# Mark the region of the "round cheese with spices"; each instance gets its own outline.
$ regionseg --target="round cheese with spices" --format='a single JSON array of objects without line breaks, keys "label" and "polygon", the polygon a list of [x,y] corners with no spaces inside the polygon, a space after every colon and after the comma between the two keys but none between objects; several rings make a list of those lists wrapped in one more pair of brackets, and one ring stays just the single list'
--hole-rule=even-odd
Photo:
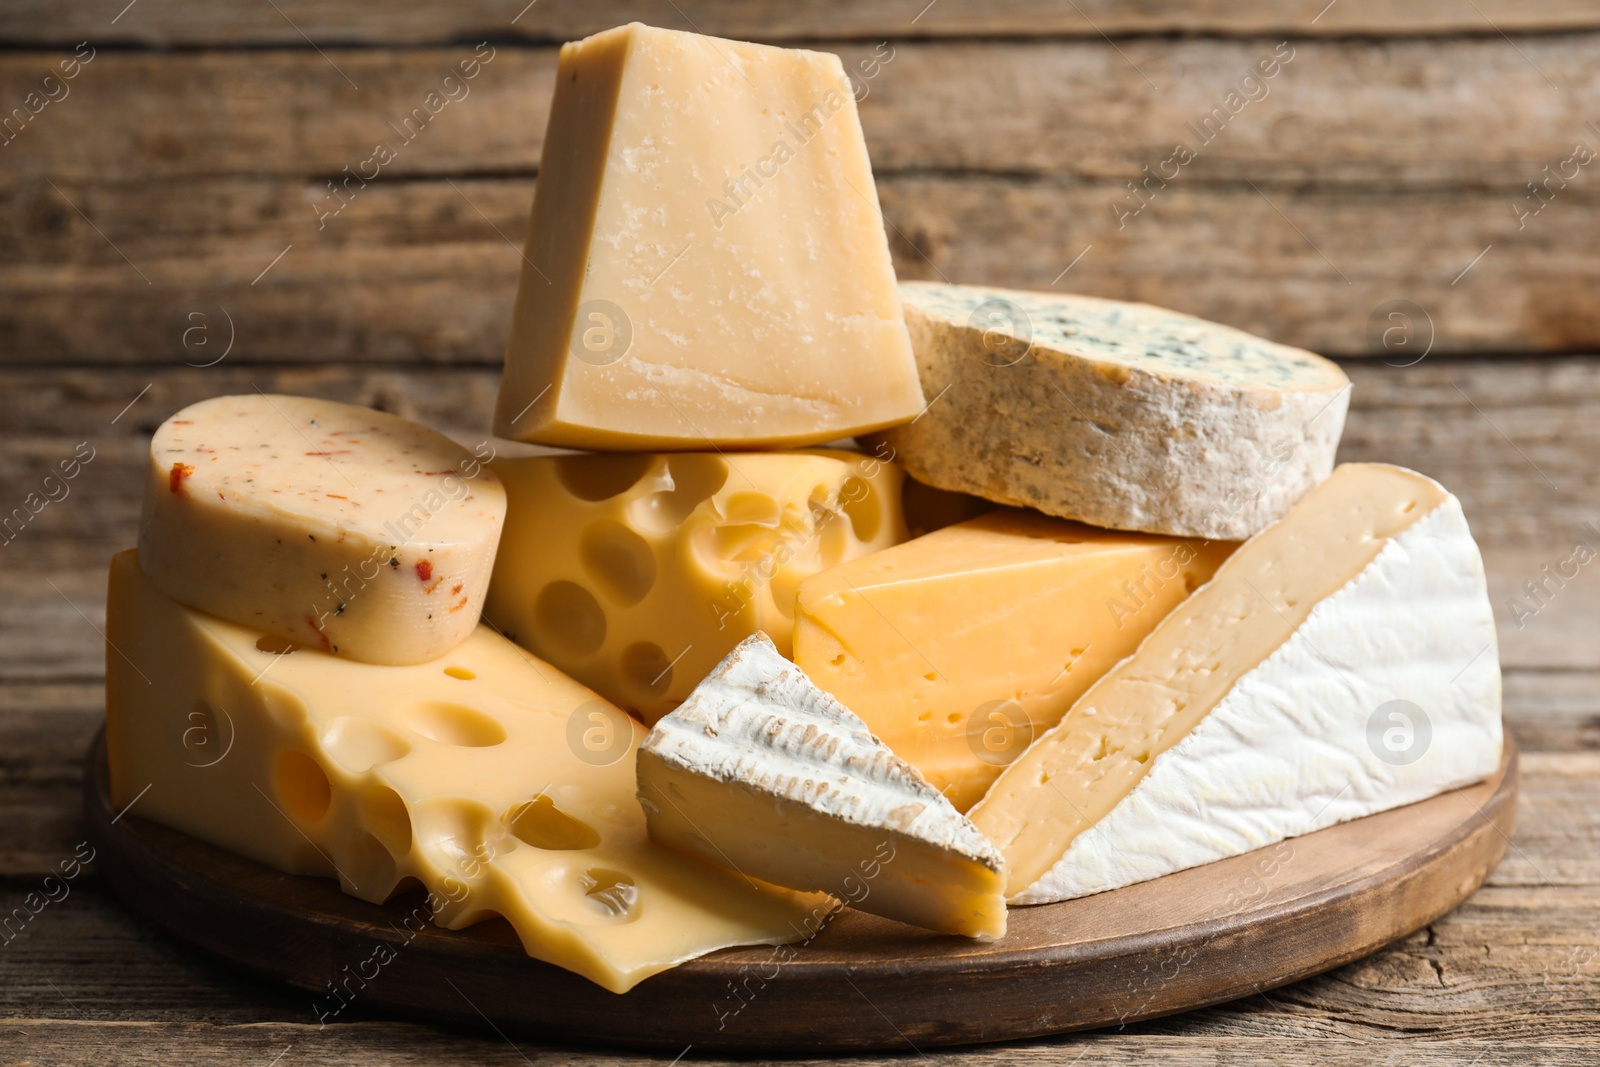
[{"label": "round cheese with spices", "polygon": [[483,461],[493,454],[486,443],[476,455],[433,430],[390,414],[323,399],[259,394],[207,399],[179,411],[157,429],[151,444],[138,548],[139,565],[162,593],[195,609],[266,632],[282,652],[304,645],[375,664],[405,664],[429,661],[455,648],[474,631],[486,593],[506,509],[504,488]]},{"label": "round cheese with spices", "polygon": [[1338,366],[1322,357],[1184,314],[1146,305],[1081,296],[913,282],[900,287],[927,407],[914,421],[877,434],[911,476],[926,483],[1109,528],[1228,540],[1247,538],[1275,520],[1330,472],[1344,422],[1351,384]]}]

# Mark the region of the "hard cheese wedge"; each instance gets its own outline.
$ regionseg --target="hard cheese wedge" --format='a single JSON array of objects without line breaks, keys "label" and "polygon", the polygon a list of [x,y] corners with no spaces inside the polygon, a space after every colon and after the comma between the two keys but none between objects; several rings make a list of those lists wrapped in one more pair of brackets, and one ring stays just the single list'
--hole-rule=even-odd
[{"label": "hard cheese wedge", "polygon": [[857,453],[816,451],[760,454],[656,454],[505,458],[492,464],[509,491],[509,511],[485,618],[501,631],[650,723],[676,706],[736,643],[757,630],[767,631],[786,654],[790,647],[795,591],[801,580],[819,570],[899,542],[906,537],[900,508],[901,475],[896,467]]},{"label": "hard cheese wedge", "polygon": [[934,788],[872,735],[860,718],[817,688],[761,634],[746,638],[677,709],[654,726],[641,747],[638,762],[639,797],[655,841],[775,884],[830,893],[859,909],[947,933],[992,939],[1005,933],[1004,866],[994,847]]},{"label": "hard cheese wedge", "polygon": [[1278,517],[1331,470],[1348,402],[1348,380],[1337,366],[1321,357],[1183,314],[1145,305],[1086,297],[913,282],[900,287],[929,408],[913,422],[883,433],[909,474],[923,482],[1106,527],[1229,540],[1244,539]]},{"label": "hard cheese wedge", "polygon": [[159,427],[152,439],[139,541],[140,563],[159,589],[188,605],[291,642],[374,663],[421,663],[444,654],[473,633],[486,592],[505,511],[505,492],[477,456],[430,429],[386,413],[320,399],[259,394],[205,399],[178,412]]},{"label": "hard cheese wedge", "polygon": [[1456,499],[1424,475],[1384,464],[1344,464],[1280,521],[1238,549],[1209,582],[1166,617],[1133,655],[1094,684],[1056,726],[1007,769],[972,812],[973,821],[1001,847],[1010,865],[1009,895],[1014,903],[1042,903],[1108,890],[1253,849],[1481,780],[1497,768],[1501,748],[1500,681],[1494,624],[1480,557]]},{"label": "hard cheese wedge", "polygon": [[722,40],[632,24],[562,47],[494,426],[500,437],[592,449],[691,449],[822,443],[913,418],[924,405],[897,296],[885,230],[850,84],[836,55]]},{"label": "hard cheese wedge", "polygon": [[1208,579],[1235,545],[1113,532],[1006,508],[815,574],[801,584],[795,612],[795,660],[814,682],[863,718],[871,729],[965,812],[1035,737],[1054,725],[1089,685],[1129,654],[1166,614]]},{"label": "hard cheese wedge", "polygon": [[804,923],[825,900],[760,886],[652,845],[634,791],[634,761],[642,728],[578,684],[482,627],[444,659],[400,668],[357,663],[308,649],[280,655],[262,634],[183,607],[157,591],[127,551],[112,562],[107,617],[107,739],[116,805],[287,872],[338,877],[345,892],[379,903],[415,879],[426,889],[436,923],[455,930],[498,916],[510,922],[530,955],[578,973],[616,993],[686,959],[729,945],[785,942],[805,935]]}]

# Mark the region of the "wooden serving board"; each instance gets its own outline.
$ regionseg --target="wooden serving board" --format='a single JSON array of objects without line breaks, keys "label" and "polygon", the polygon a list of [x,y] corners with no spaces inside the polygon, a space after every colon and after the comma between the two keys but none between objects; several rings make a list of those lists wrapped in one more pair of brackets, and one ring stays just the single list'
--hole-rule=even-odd
[{"label": "wooden serving board", "polygon": [[611,994],[575,975],[527,957],[501,920],[454,933],[404,919],[421,898],[372,905],[341,894],[334,881],[282,874],[111,807],[103,739],[87,755],[84,801],[100,872],[128,905],[180,938],[239,968],[305,989],[307,1021],[343,1022],[371,1014],[438,1020],[556,1039],[684,1052],[685,1048],[785,1052],[901,1050],[1026,1038],[1132,1022],[1234,999],[1279,986],[1357,959],[1424,926],[1455,907],[1483,881],[1510,845],[1517,794],[1517,753],[1509,735],[1497,775],[1484,783],[1247,854],[1116,891],[1060,904],[1012,909],[1008,937],[990,944],[932,934],[849,910],[787,961],[767,947],[723,950],[646,980],[626,995]]}]

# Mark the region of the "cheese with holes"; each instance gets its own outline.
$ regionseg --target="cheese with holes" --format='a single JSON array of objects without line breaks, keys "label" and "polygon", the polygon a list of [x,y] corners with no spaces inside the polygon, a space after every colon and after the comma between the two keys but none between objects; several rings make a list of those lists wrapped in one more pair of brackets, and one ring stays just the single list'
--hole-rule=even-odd
[{"label": "cheese with holes", "polygon": [[186,407],[158,427],[151,444],[139,541],[140,564],[162,592],[192,607],[295,643],[374,663],[401,664],[427,661],[447,652],[473,633],[483,604],[505,510],[504,490],[482,462],[488,443],[475,455],[433,430],[389,414],[321,399],[259,394],[216,397]]},{"label": "cheese with holes", "polygon": [[742,448],[823,443],[911,419],[923,405],[852,87],[836,55],[737,42],[631,24],[562,47],[495,418],[495,433],[519,440],[604,450]]},{"label": "cheese with holes", "polygon": [[745,639],[693,692],[679,708],[656,723],[643,742],[638,759],[638,788],[653,840],[757,879],[802,890],[827,892],[861,910],[946,933],[993,939],[1006,931],[1003,860],[991,843],[908,763],[894,755],[857,716],[815,685],[761,633]]},{"label": "cheese with holes", "polygon": [[900,287],[929,409],[914,422],[883,433],[909,474],[923,482],[1106,527],[1228,540],[1244,539],[1280,516],[1331,469],[1348,405],[1348,380],[1337,366],[1324,358],[1177,312],[1098,298],[914,282]]},{"label": "cheese with holes", "polygon": [[509,509],[485,618],[506,635],[650,723],[672,709],[742,638],[763,629],[786,655],[790,649],[795,591],[801,580],[820,570],[904,540],[900,473],[894,465],[857,453],[830,451],[721,454],[690,453],[501,458],[492,464],[508,491]]},{"label": "cheese with holes", "polygon": [[1500,681],[1495,630],[1482,564],[1457,499],[1422,474],[1383,464],[1346,464],[1297,504],[1288,515],[1239,548],[1209,582],[1163,619],[1136,652],[1090,687],[1061,721],[1007,768],[970,816],[1006,855],[1013,903],[1041,903],[1105,891],[1247,851],[1476,782],[1495,771],[1501,755]]},{"label": "cheese with holes", "polygon": [[899,755],[915,766],[963,812],[977,802],[1004,767],[1037,736],[1054,725],[1090,684],[1130,653],[1161,619],[1213,573],[1234,545],[1110,531],[1006,508],[824,571],[802,582],[796,604],[794,659],[812,680],[856,713]]},{"label": "cheese with holes", "polygon": [[642,728],[590,691],[483,627],[445,657],[409,667],[365,664],[309,649],[280,653],[275,638],[192,610],[166,597],[142,573],[131,550],[112,561],[107,614],[107,737],[113,801],[121,808],[290,873],[337,877],[346,893],[378,903],[420,881],[436,923],[453,930],[501,916],[514,928],[529,955],[576,972],[616,993],[684,960],[725,946],[794,941],[823,899],[756,885],[652,844],[635,793],[635,761]]}]

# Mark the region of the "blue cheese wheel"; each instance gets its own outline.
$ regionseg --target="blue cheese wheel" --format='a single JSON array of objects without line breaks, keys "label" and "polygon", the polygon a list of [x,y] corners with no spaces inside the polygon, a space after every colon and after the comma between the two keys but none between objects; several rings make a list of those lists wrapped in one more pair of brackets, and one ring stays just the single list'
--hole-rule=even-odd
[{"label": "blue cheese wheel", "polygon": [[1337,365],[1319,356],[1181,313],[1146,305],[1088,297],[912,281],[899,287],[928,406],[916,420],[872,437],[888,445],[907,472],[922,482],[1105,527],[1226,540],[1246,539],[1276,519],[1331,471],[1348,404],[1350,382]]}]

